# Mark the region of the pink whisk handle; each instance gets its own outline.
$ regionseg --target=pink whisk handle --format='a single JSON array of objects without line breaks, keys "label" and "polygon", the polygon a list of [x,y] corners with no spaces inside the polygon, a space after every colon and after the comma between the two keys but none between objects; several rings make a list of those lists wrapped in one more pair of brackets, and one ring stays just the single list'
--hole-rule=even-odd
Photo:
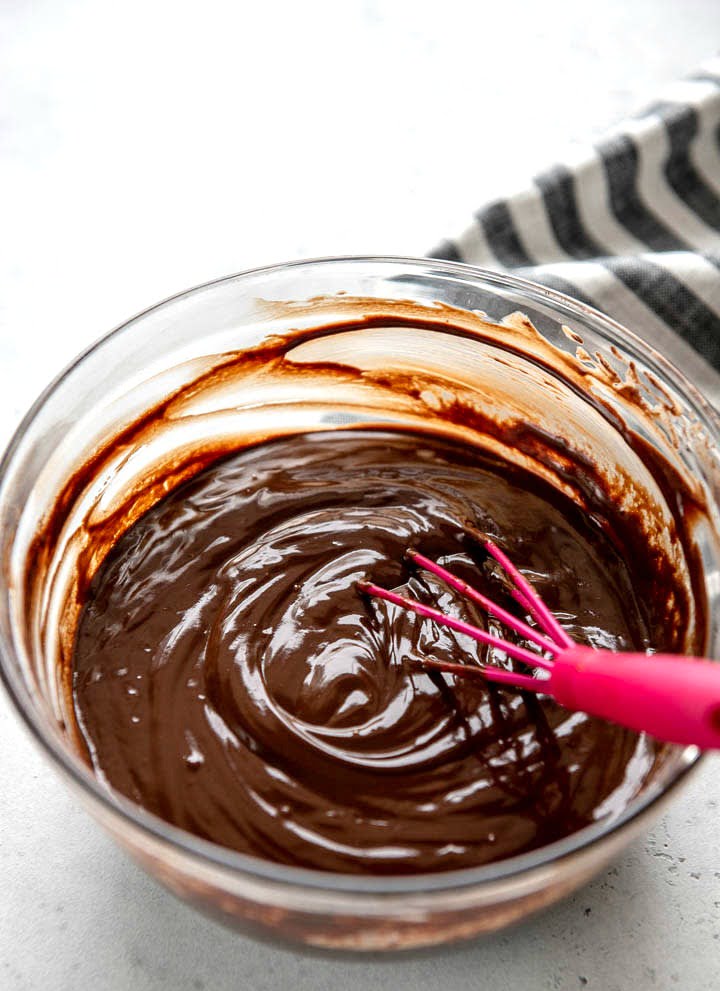
[{"label": "pink whisk handle", "polygon": [[560,652],[555,659],[548,685],[551,694],[563,706],[588,713],[652,735],[663,741],[709,749],[720,749],[720,664],[703,659],[664,655],[621,653],[574,646]]}]

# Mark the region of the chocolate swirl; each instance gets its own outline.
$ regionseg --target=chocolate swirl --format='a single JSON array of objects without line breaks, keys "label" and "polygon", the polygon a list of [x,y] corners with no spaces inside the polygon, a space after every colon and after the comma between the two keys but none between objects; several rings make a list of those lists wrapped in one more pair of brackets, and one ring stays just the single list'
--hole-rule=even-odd
[{"label": "chocolate swirl", "polygon": [[639,649],[664,646],[652,613],[634,600],[632,570],[592,518],[528,474],[429,434],[346,430],[291,437],[244,450],[211,466],[161,501],[124,534],[93,580],[79,625],[73,665],[74,708],[94,767],[102,779],[162,818],[219,844],[275,861],[341,872],[410,873],[482,864],[544,845],[628,804],[651,772],[658,753],[653,742],[620,728],[560,708],[551,701],[422,671],[416,659],[429,652],[450,660],[509,662],[478,643],[359,596],[354,583],[363,576],[433,602],[480,625],[489,621],[433,579],[415,573],[404,561],[404,550],[413,545],[500,599],[502,587],[465,529],[469,523],[497,537],[576,639],[601,646]]}]

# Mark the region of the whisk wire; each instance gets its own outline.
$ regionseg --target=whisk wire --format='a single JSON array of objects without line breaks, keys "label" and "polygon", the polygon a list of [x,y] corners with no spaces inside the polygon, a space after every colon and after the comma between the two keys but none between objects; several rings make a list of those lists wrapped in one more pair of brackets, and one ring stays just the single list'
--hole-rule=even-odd
[{"label": "whisk wire", "polygon": [[[534,590],[530,584],[494,542],[490,540],[485,540],[484,545],[489,554],[498,562],[515,584],[516,588],[515,599],[532,614],[538,623],[555,641],[557,645],[563,648],[569,648],[573,646],[572,640]],[[517,598],[519,591],[521,598]]]},{"label": "whisk wire", "polygon": [[494,616],[510,628],[533,642],[547,651],[556,652],[558,646],[541,633],[510,613],[502,607],[485,596],[471,585],[460,578],[447,569],[417,552],[410,549],[406,556],[417,566],[435,575],[452,588],[476,602],[489,614]]},{"label": "whisk wire", "polygon": [[362,591],[374,597],[379,598],[401,607],[472,638],[479,642],[495,647],[508,655],[533,667],[541,667],[550,668],[551,663],[541,655],[489,633],[473,625],[445,614],[439,610],[413,599],[366,581],[359,581],[356,586]]}]

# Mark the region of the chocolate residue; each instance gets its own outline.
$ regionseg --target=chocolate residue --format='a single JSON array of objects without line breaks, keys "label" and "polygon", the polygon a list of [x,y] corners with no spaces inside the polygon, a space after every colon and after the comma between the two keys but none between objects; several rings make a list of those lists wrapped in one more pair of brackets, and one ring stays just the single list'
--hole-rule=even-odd
[{"label": "chocolate residue", "polygon": [[[93,431],[81,466],[67,479],[36,536],[25,577],[27,612],[63,680],[56,715],[106,783],[194,833],[275,860],[344,871],[409,872],[479,864],[538,846],[626,806],[668,754],[642,738],[537,700],[468,683],[456,686],[415,669],[418,650],[478,652],[477,646],[392,617],[358,598],[351,584],[358,576],[406,586],[460,612],[468,608],[410,574],[400,562],[409,543],[454,565],[471,580],[485,581],[476,547],[457,536],[468,521],[494,533],[582,642],[702,654],[706,638],[703,576],[694,533],[707,514],[702,485],[674,454],[677,406],[617,354],[592,357],[565,327],[576,354],[550,343],[519,313],[496,325],[474,313],[445,306],[344,298],[265,306],[283,331],[244,351],[210,356],[175,370],[162,398],[103,434]],[[298,525],[315,506],[321,531]]]}]

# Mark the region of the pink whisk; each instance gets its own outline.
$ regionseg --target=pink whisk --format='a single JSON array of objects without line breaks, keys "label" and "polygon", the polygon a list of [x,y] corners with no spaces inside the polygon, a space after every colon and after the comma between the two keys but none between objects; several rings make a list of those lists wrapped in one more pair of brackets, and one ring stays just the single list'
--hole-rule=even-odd
[{"label": "pink whisk", "polygon": [[491,540],[483,540],[484,547],[513,582],[512,597],[536,621],[538,629],[521,620],[440,565],[413,550],[406,555],[418,568],[428,571],[540,649],[540,653],[508,641],[464,621],[445,614],[438,609],[365,580],[357,583],[362,592],[385,600],[488,645],[533,668],[545,671],[542,676],[519,673],[493,665],[457,664],[428,657],[420,659],[423,666],[461,677],[480,678],[506,686],[550,695],[562,706],[597,716],[672,743],[697,746],[703,749],[720,749],[720,664],[704,659],[672,655],[618,652],[582,646],[571,639],[526,579]]}]

